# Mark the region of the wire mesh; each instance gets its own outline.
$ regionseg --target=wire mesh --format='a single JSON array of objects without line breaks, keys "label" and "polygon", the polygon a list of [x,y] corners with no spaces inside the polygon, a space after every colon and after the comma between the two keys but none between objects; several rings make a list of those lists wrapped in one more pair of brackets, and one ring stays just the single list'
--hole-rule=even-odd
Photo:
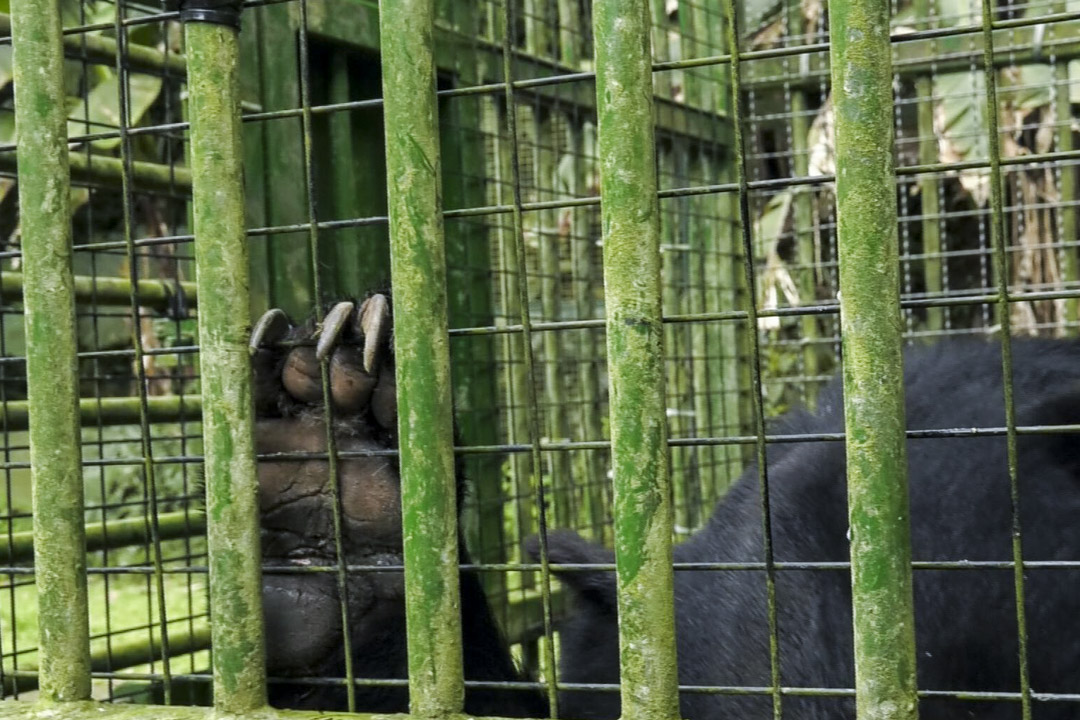
[{"label": "wire mesh", "polygon": [[[559,643],[549,621],[566,610],[522,547],[544,527],[572,529],[609,546],[613,538],[591,3],[575,0],[487,1],[440,6],[436,32],[452,367],[461,459],[468,488],[462,520],[472,565],[519,660],[548,690],[563,689],[553,665]],[[87,524],[100,528],[100,545],[89,554],[94,696],[114,701],[205,702],[209,679],[206,561],[198,472],[201,450],[193,295],[190,238],[181,32],[174,16],[140,3],[82,0],[65,9],[77,275],[85,277],[79,313]],[[655,0],[652,36],[662,243],[668,415],[677,541],[692,535],[755,455],[764,470],[765,419],[808,403],[839,366],[838,283],[827,8],[823,2],[738,3],[738,62],[724,36],[728,14],[717,0]],[[1017,335],[1075,336],[1080,323],[1075,130],[1080,92],[1076,9],[1065,2],[1002,3],[990,9],[957,0],[896,2],[892,26],[900,254],[905,337],[912,343],[1009,329]],[[334,300],[387,286],[389,274],[385,166],[375,5],[297,0],[248,4],[244,17],[245,133],[253,314],[278,306],[298,319]],[[9,555],[0,594],[0,676],[6,696],[34,698],[35,599],[29,555],[15,552],[30,523],[26,430],[13,421],[25,396],[23,320],[16,291],[5,290],[0,323],[0,398],[5,410],[3,521]],[[5,289],[16,282],[20,264],[10,96],[0,107],[0,222]],[[683,692],[784,696],[851,690],[785,687],[774,644],[768,686],[747,689],[688,687]],[[302,681],[349,687],[349,709],[366,710],[351,696],[366,687],[403,686],[406,677],[361,678],[347,663],[342,676]],[[349,563],[337,532],[337,586],[368,569]],[[1029,708],[1036,691],[998,694]],[[1000,215],[993,212],[996,164],[1000,165]],[[768,556],[759,570],[797,570]],[[740,164],[734,121],[741,120],[745,147]],[[990,94],[983,65],[995,68],[996,91]],[[738,104],[731,97],[733,71],[742,80]],[[112,278],[128,279],[116,299]]]},{"label": "wire mesh", "polygon": [[[199,576],[162,572],[199,563],[205,554],[197,479],[201,441],[197,412],[166,412],[166,423],[149,408],[197,401],[198,381],[193,319],[181,313],[164,313],[193,274],[190,251],[174,239],[186,226],[184,153],[182,135],[169,125],[181,119],[183,65],[176,66],[179,38],[174,27],[159,21],[155,7],[70,2],[63,7],[67,49],[68,127],[73,167],[92,168],[106,158],[108,171],[75,178],[71,192],[77,282],[84,472],[89,540],[91,647],[95,697],[121,700],[145,691],[145,685],[113,678],[121,669],[163,677],[166,698],[171,692],[172,654],[187,655],[177,669],[188,673],[204,667],[208,647],[205,580]],[[32,574],[26,574],[32,554],[14,552],[29,526],[29,479],[25,425],[12,424],[14,406],[25,396],[23,317],[16,288],[3,313],[3,387],[5,418],[5,530],[8,552],[2,616],[4,694],[21,699],[33,699],[36,687],[36,606]],[[18,215],[13,202],[17,176],[9,171],[3,181],[5,226],[4,276],[18,281],[21,266]],[[6,103],[6,143],[14,140],[10,96]],[[129,575],[121,571],[130,566],[152,566],[153,572]],[[128,60],[152,56],[149,67]],[[4,156],[14,158],[10,144]],[[10,64],[10,43],[4,61]]]}]

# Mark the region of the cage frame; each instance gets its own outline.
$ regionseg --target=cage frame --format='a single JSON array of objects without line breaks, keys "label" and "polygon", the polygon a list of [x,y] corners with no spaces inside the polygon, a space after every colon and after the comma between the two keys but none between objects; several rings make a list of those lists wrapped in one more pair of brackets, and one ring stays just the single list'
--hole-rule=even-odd
[{"label": "cage frame", "polygon": [[[629,299],[612,293],[606,319],[581,322],[607,325],[612,384],[632,390],[612,403],[617,563],[625,623],[656,645],[632,650],[624,637],[622,676],[647,694],[622,686],[625,717],[651,719],[677,716],[670,545],[673,528],[666,464],[668,448],[682,443],[667,439],[657,354],[665,322],[746,321],[756,349],[756,310],[747,193],[757,184],[746,178],[739,95],[741,62],[826,48],[740,53],[734,4],[728,0],[729,55],[668,63],[651,63],[648,3],[596,0],[597,96],[602,161],[634,172],[626,187],[603,186],[600,202],[608,225],[632,224],[630,244],[606,234],[605,265],[614,289],[645,283],[656,291]],[[250,607],[259,607],[257,516],[253,505],[254,453],[251,449],[250,371],[245,361],[247,305],[245,239],[237,36],[227,26],[189,23],[186,71],[193,99],[191,184],[195,201],[195,245],[199,260],[200,350],[214,361],[204,372],[204,398],[190,410],[202,411],[206,433],[210,503],[211,575],[214,579],[215,710],[161,706],[117,707],[88,702],[91,658],[82,624],[70,625],[70,612],[85,617],[85,549],[91,529],[46,510],[55,504],[81,515],[78,383],[55,385],[56,351],[74,365],[71,318],[79,290],[70,266],[68,215],[56,206],[26,218],[22,288],[30,317],[48,323],[52,332],[34,366],[29,383],[35,408],[27,423],[40,448],[61,449],[65,464],[56,468],[45,458],[31,459],[44,512],[35,512],[36,575],[46,591],[42,625],[41,690],[56,706],[29,711],[72,717],[134,717],[149,711],[163,718],[203,718],[217,711],[273,717],[366,717],[267,709],[261,656],[262,628]],[[873,102],[838,94],[837,154],[866,174],[783,183],[787,186],[837,182],[842,295],[839,305],[798,309],[802,312],[840,313],[845,329],[845,386],[853,397],[885,368],[890,390],[870,406],[850,407],[846,436],[872,426],[867,442],[847,447],[854,512],[885,502],[894,511],[887,522],[856,525],[853,533],[871,538],[853,557],[858,673],[855,692],[861,718],[877,717],[878,707],[902,705],[913,719],[916,705],[912,628],[881,627],[860,614],[860,567],[888,571],[896,617],[910,618],[912,564],[906,534],[903,412],[900,367],[900,303],[895,236],[895,177],[933,172],[945,163],[893,168],[891,142],[872,147],[853,139],[856,130],[892,135],[893,40],[888,33],[888,4],[879,0],[834,0],[833,33],[863,29],[859,48],[831,42],[833,88],[845,88],[843,72],[865,73]],[[437,97],[455,93],[435,92],[434,0],[402,0],[380,17],[384,52],[384,107],[402,122],[387,124],[391,166],[423,175],[421,184],[390,195],[394,285],[411,321],[397,335],[408,359],[399,364],[399,388],[426,403],[404,437],[436,449],[436,468],[401,453],[407,525],[420,533],[405,565],[410,590],[410,667],[411,717],[460,715],[463,686],[454,602],[457,565],[440,560],[456,546],[447,354],[425,352],[424,340],[450,338],[445,290],[432,293],[428,307],[411,305],[428,291],[445,287],[439,179]],[[663,318],[660,312],[657,198],[722,193],[737,194],[750,298],[744,310]],[[721,64],[729,66],[737,178],[729,184],[657,192],[652,144],[653,112],[648,103],[620,104],[619,88],[651,98],[653,72]],[[42,187],[22,182],[20,192],[35,200],[80,171],[72,154],[69,172],[64,113],[29,114],[54,100],[65,40],[48,0],[21,0],[11,20],[22,96],[20,122],[47,129],[19,140],[22,167],[41,168]],[[1003,367],[1009,378],[1008,304],[1032,294],[1009,291],[1003,215],[1002,167],[996,123],[995,31],[1035,24],[993,20],[990,0],[983,0],[983,21],[977,29],[923,31],[904,43],[979,32],[983,41],[996,292],[960,301],[997,303],[1004,328]],[[1013,568],[1018,599],[1023,597],[1023,561],[1017,505],[1016,436],[1039,428],[1017,428],[1010,384],[1006,382],[1006,428],[1014,523]],[[753,445],[762,461],[767,438],[761,407],[760,361],[754,348],[755,435],[717,441]],[[1026,718],[1035,695],[1026,681],[1023,602],[1018,602],[1022,707]],[[483,90],[511,94],[534,81],[520,80],[505,53],[504,81]],[[777,717],[784,694],[773,627],[771,695]],[[420,165],[399,145],[408,132],[421,136],[429,163]],[[889,270],[882,279],[857,275],[869,251]],[[476,210],[512,214],[520,250],[522,201],[519,194],[510,206]],[[169,292],[147,280],[117,288],[131,296]],[[899,683],[884,680],[883,663],[905,662]],[[0,716],[27,717],[24,703],[2,702]],[[433,608],[418,591],[434,583],[444,588]],[[302,230],[317,251],[320,223],[313,217]],[[423,225],[404,223],[406,206],[422,208]],[[114,169],[123,181],[150,170],[130,165]],[[633,127],[605,127],[603,118],[633,119]],[[147,422],[148,397],[128,413]],[[627,499],[644,496],[652,507],[640,514]],[[41,65],[53,71],[35,83],[27,69]],[[315,109],[306,99],[300,112],[308,129]],[[638,445],[641,417],[652,422],[651,433]],[[308,192],[312,187],[309,134],[305,143]],[[1076,159],[1077,150],[1049,152],[1048,159]],[[520,330],[525,339],[534,329],[524,308]],[[535,461],[542,446],[535,431],[528,451]],[[63,293],[38,291],[59,276]],[[384,34],[411,41],[391,51]],[[657,470],[644,480],[635,473],[643,464]],[[247,559],[238,575],[226,557]],[[782,569],[766,551],[765,570]],[[423,74],[410,64],[416,53],[423,59]],[[870,193],[882,205],[873,207],[859,193]],[[633,586],[644,571],[649,587]],[[440,390],[429,397],[420,390],[433,385]],[[298,8],[306,25],[306,0]],[[767,489],[765,462],[759,480]],[[93,164],[86,172],[108,174]],[[208,273],[216,264],[229,273]],[[859,331],[870,324],[881,334]]]}]

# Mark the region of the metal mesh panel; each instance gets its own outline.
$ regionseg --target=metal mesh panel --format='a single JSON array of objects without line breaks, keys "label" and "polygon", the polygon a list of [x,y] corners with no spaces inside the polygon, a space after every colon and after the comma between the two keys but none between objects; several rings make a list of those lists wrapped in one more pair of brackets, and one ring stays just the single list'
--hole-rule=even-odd
[{"label": "metal mesh panel", "polygon": [[[205,574],[178,571],[205,562],[198,461],[201,450],[195,320],[182,308],[195,303],[185,197],[190,191],[190,176],[185,169],[183,134],[174,127],[182,118],[183,65],[176,26],[156,19],[157,10],[134,4],[68,3],[64,7],[69,142],[76,177],[70,194],[74,235],[84,478],[88,543],[90,625],[95,697],[123,700],[144,692],[145,684],[126,680],[146,676],[168,678],[205,669],[209,642]],[[4,273],[11,286],[2,320],[5,457],[3,523],[7,557],[0,625],[4,695],[27,700],[36,696],[37,622],[29,538],[30,482],[27,461],[23,319],[19,295],[21,261],[10,94],[5,106],[6,146]],[[5,46],[6,82],[10,83],[11,44]]]},{"label": "metal mesh panel", "polygon": [[[565,599],[523,549],[529,536],[569,528],[610,547],[614,529],[592,3],[580,0],[440,4],[435,37],[452,377],[458,436],[467,489],[462,523],[472,565],[519,662],[536,676],[529,689],[556,689],[558,639],[550,623],[566,611]],[[175,16],[141,4],[82,1],[64,5],[79,337],[94,697],[119,702],[206,704],[210,680],[205,521],[202,514],[200,396],[181,31]],[[808,404],[839,367],[838,256],[827,10],[823,2],[738,4],[741,57],[733,58],[725,36],[728,19],[719,0],[653,0],[654,106],[660,217],[667,415],[676,542],[694,534],[751,460],[765,460],[765,419]],[[1000,121],[996,145],[988,135],[981,9],[975,3],[917,0],[895,6],[892,25],[901,287],[905,337],[911,344],[998,332],[1004,318],[1017,335],[1074,336],[1080,323],[1076,181],[1077,17],[1068,3],[1000,4],[993,26]],[[296,320],[389,285],[388,177],[386,173],[377,5],[361,1],[248,3],[244,17],[244,131],[252,316],[278,306]],[[35,699],[37,626],[31,545],[25,366],[12,103],[0,97],[0,225],[5,307],[0,316],[0,398],[5,418],[0,527],[8,558],[0,587],[0,677],[6,697]],[[752,689],[694,688],[689,692],[759,695],[763,714],[785,694],[852,695],[846,688],[784,688],[776,643],[767,661],[773,675]],[[291,685],[401,688],[406,677],[362,678],[349,659],[340,677],[286,678]],[[1001,279],[995,258],[992,172],[997,151],[1002,165],[1002,223],[1009,276]],[[762,594],[776,639],[776,573],[765,515]],[[342,589],[350,578],[387,569],[352,566],[343,554],[339,496],[334,575]],[[10,84],[10,44],[0,46],[0,89]],[[733,64],[742,82],[738,105],[731,98]],[[746,147],[737,147],[734,124],[741,122]],[[329,473],[338,473],[331,431]],[[1030,704],[1027,691],[1004,698]]]}]

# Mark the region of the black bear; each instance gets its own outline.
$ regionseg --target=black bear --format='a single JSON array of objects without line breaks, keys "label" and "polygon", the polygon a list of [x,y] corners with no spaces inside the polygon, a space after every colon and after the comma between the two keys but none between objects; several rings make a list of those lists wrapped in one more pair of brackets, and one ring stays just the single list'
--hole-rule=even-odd
[{"label": "black bear", "polygon": [[[1029,567],[1024,573],[1028,663],[1031,689],[1036,693],[1080,693],[1080,437],[1061,431],[1055,434],[1021,434],[1017,439],[1023,556],[1026,561],[1071,561],[1072,567]],[[914,570],[918,686],[921,690],[953,692],[1019,692],[1017,616],[1013,569],[1005,567]],[[1013,532],[1006,437],[983,436],[910,438],[908,446],[913,561],[1011,561]],[[678,669],[682,686],[771,686],[766,585],[761,570],[709,571],[686,569],[675,574]],[[767,449],[774,557],[777,562],[843,562],[849,559],[844,446],[838,442],[771,443]],[[776,570],[776,589],[781,686],[800,688],[853,688],[854,680],[850,575],[846,570]],[[905,356],[906,416],[909,430],[991,428],[1005,426],[1000,343],[964,340],[909,350]],[[614,573],[576,571],[558,575],[576,601],[561,631],[561,683],[618,683],[616,583]],[[1080,343],[1072,340],[1014,340],[1013,385],[1018,424],[1025,426],[1080,424]],[[703,528],[674,551],[675,562],[763,562],[758,470],[751,466],[733,486]],[[769,694],[744,695],[683,691],[681,715],[689,720],[772,718]],[[1009,699],[953,700],[930,692],[919,701],[923,720],[1020,718],[1020,704]],[[817,413],[797,412],[781,420],[774,429],[780,434],[835,433],[844,431],[842,386],[836,379],[819,396]],[[787,720],[854,719],[854,699],[788,694],[781,699]],[[621,711],[618,692],[566,690],[560,694],[560,715],[567,718],[618,718]],[[613,563],[612,553],[566,530],[551,533],[548,544],[551,563]],[[1080,718],[1080,703],[1043,699],[1032,704],[1035,720]],[[529,552],[538,555],[534,538]]]}]

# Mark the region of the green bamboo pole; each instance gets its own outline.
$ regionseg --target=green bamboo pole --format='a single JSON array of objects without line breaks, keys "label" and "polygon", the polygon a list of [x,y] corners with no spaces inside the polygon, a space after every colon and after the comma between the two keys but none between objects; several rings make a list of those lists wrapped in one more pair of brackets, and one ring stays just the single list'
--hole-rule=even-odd
[{"label": "green bamboo pole", "polygon": [[78,370],[69,201],[69,174],[60,13],[55,0],[16,0],[12,5],[13,68],[15,84],[15,118],[18,135],[19,193],[23,253],[28,397],[34,411],[29,424],[30,457],[33,486],[33,532],[37,555],[36,578],[38,601],[40,692],[43,699],[54,701],[80,701],[90,697],[90,667],[82,473],[78,416]]},{"label": "green bamboo pole", "polygon": [[559,30],[559,59],[562,64],[571,68],[578,68],[581,54],[580,42],[581,38],[580,28],[582,23],[580,4],[574,0],[557,0],[557,7]]},{"label": "green bamboo pole", "polygon": [[[589,231],[589,221],[594,208],[574,208],[571,212],[571,272],[576,314],[577,318],[592,318],[597,315],[592,293],[598,277],[598,269],[593,261],[594,243]],[[595,331],[585,330],[580,333],[578,342],[574,343],[581,389],[581,401],[579,415],[580,437],[584,439],[600,439],[602,435],[602,412],[599,377],[600,345]],[[597,541],[606,541],[608,536],[606,519],[610,505],[606,479],[606,465],[602,452],[590,450],[579,454],[581,461],[578,478],[587,479],[584,491],[590,526]],[[590,123],[575,124],[568,119],[567,125],[570,136],[572,176],[571,194],[576,197],[585,196],[595,162],[595,127]]]},{"label": "green bamboo pole", "polygon": [[[530,442],[528,399],[530,380],[526,369],[525,344],[517,334],[505,333],[498,341],[498,359],[506,369],[505,396],[509,442],[517,444]],[[517,268],[515,229],[511,218],[506,217],[498,224],[498,254],[501,308],[500,313],[507,323],[512,323],[522,316],[521,285],[523,278]],[[526,453],[511,453],[510,460],[512,493],[515,498],[513,521],[516,531],[515,541],[519,544],[535,531],[536,507],[531,490],[532,458]],[[489,117],[494,121],[484,130],[494,139],[495,169],[495,200],[499,205],[513,202],[511,186],[513,175],[511,156],[514,145],[503,137],[494,108]],[[520,574],[521,588],[531,588],[536,584],[533,574]],[[498,17],[502,23],[501,12]]]},{"label": "green bamboo pole", "polygon": [[[667,15],[666,0],[651,0],[653,19],[652,33],[653,37],[653,50],[655,59],[662,62],[672,60],[668,32],[670,23]],[[672,99],[672,72],[660,72],[654,74],[653,79],[654,92],[656,96],[666,99]]]},{"label": "green bamboo pole", "polygon": [[[359,157],[356,151],[353,126],[355,114],[351,112],[336,112],[327,117],[328,131],[333,158],[329,165],[329,173],[332,179],[332,202],[336,218],[363,217],[362,197],[360,190],[362,166],[355,160]],[[332,234],[332,242],[324,244],[323,250],[332,252],[336,264],[331,279],[336,295],[360,296],[374,285],[372,281],[362,284],[361,271],[367,265],[363,240],[364,232],[360,227],[338,229]],[[329,63],[328,95],[330,103],[345,103],[352,99],[349,54],[340,47],[332,53]]]},{"label": "green bamboo pole", "polygon": [[[941,213],[938,178],[931,172],[919,176],[922,219],[922,233],[923,269],[926,292],[934,297],[941,297],[943,292],[943,272],[942,243],[940,229]],[[917,97],[926,99],[918,104],[917,117],[917,129],[919,137],[919,164],[936,164],[939,160],[937,141],[934,125],[933,83],[931,77],[919,76],[914,83]],[[927,311],[927,330],[940,332],[944,327],[944,307],[930,307]]]},{"label": "green bamboo pole", "polygon": [[[165,657],[174,658],[210,648],[210,629],[208,625],[201,625],[192,629],[179,622],[170,627],[168,646],[163,650],[160,634],[155,634],[150,638],[139,638],[119,641],[115,640],[104,650],[97,650],[90,655],[90,667],[93,672],[112,672],[139,665],[160,661]],[[4,675],[2,689],[4,694],[14,694],[16,684],[20,693],[28,692],[38,687],[39,678],[32,675],[38,668],[32,663],[21,662],[19,676]],[[155,711],[153,717],[159,717]]]},{"label": "green bamboo pole", "polygon": [[[711,392],[710,413],[717,425],[711,432],[717,435],[731,435],[744,434],[753,416],[747,412],[747,395],[743,389],[750,384],[743,379],[749,368],[745,337],[749,334],[741,331],[736,323],[710,324],[710,348],[720,348],[718,362],[709,362]],[[747,300],[739,269],[742,258],[736,229],[737,212],[732,198],[718,204],[716,231],[709,233],[705,241],[708,297],[717,298],[720,307],[731,308],[746,307]],[[749,448],[731,445],[719,446],[718,461],[723,464],[718,492],[725,491],[742,472],[744,454]],[[706,169],[713,181],[726,182],[731,174],[731,164],[715,158],[706,158]]]},{"label": "green bamboo pole", "polygon": [[[800,270],[797,276],[801,302],[805,304],[813,304],[816,300],[816,279],[812,203],[814,188],[806,187],[793,187],[794,230],[797,256]],[[797,177],[807,177],[809,173],[809,153],[808,148],[809,122],[807,114],[808,106],[806,92],[799,86],[791,87],[791,136],[794,171]],[[807,314],[800,317],[803,369],[804,376],[815,377],[820,373],[818,358],[820,336],[817,317]],[[801,2],[797,0],[788,0],[788,33],[802,34],[806,31]],[[816,398],[816,384],[805,383],[803,388],[810,403]],[[809,56],[800,56],[795,62],[809,61]]]},{"label": "green bamboo pole", "polygon": [[202,364],[203,418],[208,526],[207,530],[213,643],[214,704],[221,712],[248,713],[266,704],[266,693],[261,600],[260,541],[250,358],[247,349],[249,329],[248,298],[249,283],[245,217],[239,89],[239,46],[237,29],[223,25],[190,21],[185,27],[189,75],[195,247],[198,290],[203,303],[199,319]]},{"label": "green bamboo pole", "polygon": [[[541,310],[545,321],[562,320],[560,309],[560,248],[564,240],[558,232],[560,209],[550,209],[532,214],[538,221],[536,236],[539,242],[540,288]],[[541,346],[544,374],[544,395],[547,402],[545,422],[547,435],[556,442],[570,439],[566,404],[567,394],[563,384],[566,372],[562,359],[564,355],[561,333],[550,332],[541,334]],[[571,457],[569,453],[555,453],[550,460],[552,493],[549,497],[553,512],[551,517],[557,527],[572,527],[578,515],[580,504],[571,469]],[[559,185],[555,147],[559,143],[555,135],[554,114],[548,113],[535,121],[536,142],[534,146],[540,189],[555,189]],[[539,199],[558,199],[557,191]]]},{"label": "green bamboo pole", "polygon": [[[270,160],[265,154],[267,127],[276,123],[251,123],[243,130],[244,150],[246,219],[250,227],[265,227],[269,225],[267,205],[268,181],[266,169]],[[265,62],[260,52],[263,20],[263,12],[271,7],[258,7],[249,10],[245,19],[246,31],[240,35],[242,73],[241,78],[242,101],[263,108],[264,74]],[[271,307],[268,247],[267,236],[251,236],[249,240],[249,274],[251,282],[249,304],[251,318],[259,317]]]},{"label": "green bamboo pole", "polygon": [[[721,235],[722,228],[714,209],[718,204],[703,196],[693,198],[691,223],[688,306],[689,313],[702,313],[709,310],[709,302],[714,301],[717,295],[707,290],[717,280],[715,258],[709,248],[710,237]],[[712,376],[723,348],[716,337],[717,323],[692,323],[689,329],[692,384],[693,423],[691,432],[698,437],[714,435],[716,416],[712,413],[711,402],[718,388],[713,385]],[[709,509],[717,499],[717,459],[724,448],[719,446],[693,447],[697,460],[697,488],[695,499],[700,507]],[[707,182],[705,169],[708,152],[692,154],[689,162],[688,177],[690,183]],[[695,523],[700,521],[700,510],[695,517]]]},{"label": "green bamboo pole", "polygon": [[[266,188],[266,219],[269,225],[284,225],[309,221],[306,193],[297,190],[297,178],[305,178],[304,154],[296,150],[302,142],[303,117],[261,123],[263,129]],[[259,47],[262,62],[263,84],[262,104],[267,111],[294,110],[301,106],[300,78],[297,69],[300,63],[297,38],[298,16],[296,4],[278,4],[256,8],[255,16],[260,20]],[[308,233],[297,233],[267,235],[269,289],[271,305],[282,309],[293,317],[305,316],[320,299],[314,296],[312,284],[308,279],[314,277],[313,268],[318,259],[312,256]],[[282,147],[295,149],[283,152]]]},{"label": "green bamboo pole", "polygon": [[[85,528],[86,551],[91,552],[145,544],[152,539],[145,518],[140,516],[87,524]],[[206,523],[204,514],[179,511],[158,515],[158,537],[161,541],[188,537],[200,534],[205,530]],[[10,563],[28,561],[34,559],[33,532],[18,532],[0,537],[0,561]],[[20,691],[25,689],[20,683]]]},{"label": "green bamboo pole", "polygon": [[[943,291],[943,266],[940,215],[939,179],[932,172],[919,175],[918,181],[921,199],[923,270],[926,293],[940,298]],[[917,107],[917,130],[919,141],[919,163],[926,165],[939,163],[938,143],[934,125],[935,103],[933,97],[934,82],[931,75],[919,75],[915,80],[916,97],[921,99]],[[927,330],[940,332],[944,327],[944,308],[931,306],[927,311]],[[931,0],[915,0],[914,11],[917,18],[930,18]],[[925,29],[933,29],[929,23]]]},{"label": "green bamboo pole", "polygon": [[[462,218],[445,224],[449,315],[451,326],[493,325],[495,312],[492,255],[493,235],[481,218]],[[446,188],[444,203],[446,208],[477,207],[487,204],[488,177],[486,149],[485,106],[490,107],[492,97],[463,96],[441,105],[440,126],[444,177],[455,179]],[[452,372],[460,441],[463,445],[495,445],[503,440],[494,418],[498,404],[497,374],[491,371],[495,367],[498,338],[464,338],[451,345]],[[475,511],[466,516],[470,522],[464,536],[474,562],[499,563],[512,560],[504,526],[505,496],[503,490],[502,457],[493,454],[463,457],[465,476],[469,482]],[[474,3],[453,3],[454,24],[460,31],[454,69],[459,83],[466,86],[480,84],[482,68],[477,61],[477,38],[481,31],[481,7]],[[507,594],[507,574],[491,572],[479,574],[486,594],[495,602],[502,627],[506,626]]]},{"label": "green bamboo pole", "polygon": [[[685,53],[685,57],[703,57],[709,55],[708,38],[709,19],[705,2],[692,2],[686,4],[680,15],[689,11],[690,17],[689,50]],[[688,96],[687,100],[689,105],[701,110],[712,111],[715,105],[715,98],[716,86],[710,81],[712,74],[717,68],[697,68],[688,72],[695,77],[695,82],[697,87],[693,97]]]},{"label": "green bamboo pole", "polygon": [[[173,191],[183,194],[190,191],[191,183],[191,175],[188,168],[172,166],[142,161],[131,161],[131,176],[137,190],[166,192]],[[118,188],[123,181],[124,163],[123,159],[96,155],[87,156],[85,152],[71,151],[68,162],[71,179],[78,182],[97,183]],[[16,157],[10,153],[0,153],[0,171],[13,172],[17,169]]]},{"label": "green bamboo pole", "polygon": [[[690,227],[683,273],[689,289],[684,293],[685,313],[707,312],[704,288],[709,277],[705,274],[706,259],[705,245],[708,237],[719,233],[715,216],[710,212],[717,204],[705,196],[691,197],[689,222]],[[691,434],[700,437],[710,434],[711,420],[709,405],[712,388],[709,381],[709,372],[719,345],[709,343],[708,335],[711,323],[692,323],[685,331],[688,343],[686,357],[690,358],[689,397],[694,419],[689,426]],[[713,507],[710,498],[714,498],[717,446],[689,447],[691,475],[684,477],[673,476],[675,480],[688,486],[687,495],[690,503],[687,528],[697,528],[702,520],[702,513]],[[703,177],[702,167],[706,151],[688,153],[686,178],[693,184]]]},{"label": "green bamboo pole", "polygon": [[[126,306],[130,303],[131,293],[131,282],[129,278],[75,275],[73,279],[73,290],[76,302],[87,303],[92,302],[102,306]],[[139,279],[135,293],[141,306],[160,311],[169,310],[171,301],[176,296],[176,284],[161,280]],[[23,297],[24,277],[22,273],[9,271],[0,272],[0,298],[8,302],[18,302]],[[184,294],[186,303],[189,308],[197,306],[197,292],[195,283],[181,281],[179,285]]]},{"label": "green bamboo pole", "polygon": [[[659,205],[661,246],[669,249],[661,255],[663,308],[671,315],[682,314],[686,290],[679,274],[681,250],[672,250],[684,239],[679,234],[679,219],[691,216],[691,198],[675,198],[666,200]],[[671,406],[679,407],[688,395],[687,376],[685,364],[689,356],[684,344],[686,328],[679,324],[668,324],[663,327],[665,355],[664,361],[667,377],[665,399],[671,398]],[[686,461],[695,448],[680,448],[670,450],[670,474],[675,480],[672,487],[673,512],[676,523],[683,527],[692,526],[690,503],[687,496],[688,480],[697,481],[688,471]],[[664,144],[657,148],[658,166],[663,176],[669,179],[676,177],[676,151],[671,144]],[[686,436],[688,424],[684,416],[676,415],[667,420],[669,435]],[[676,359],[669,363],[669,357]]]},{"label": "green bamboo pole", "polygon": [[[107,65],[111,67],[115,66],[118,51],[115,39],[99,35],[81,34],[63,35],[61,42],[65,52],[69,58]],[[141,45],[127,45],[124,54],[125,63],[134,71],[147,71],[157,73],[167,72],[174,76],[183,76],[187,70],[184,58],[174,53],[165,53],[155,48]],[[0,13],[0,38],[11,34],[11,17]]]},{"label": "green bamboo pole", "polygon": [[440,152],[433,45],[434,6],[432,0],[403,0],[382,5],[380,17],[390,232],[392,284],[395,289],[394,319],[403,514],[410,713],[423,717],[441,717],[461,711],[464,697],[458,574],[458,541],[454,466],[445,254],[440,171]]},{"label": "green bamboo pole", "polygon": [[647,0],[596,0],[593,10],[598,106],[608,365],[611,390],[610,408],[615,502],[622,715],[627,720],[677,718],[679,710],[673,602],[671,487],[668,466],[661,291],[660,232],[653,122],[650,8]]},{"label": "green bamboo pole", "polygon": [[[1059,232],[1059,241],[1065,244],[1062,250],[1062,280],[1075,286],[1080,280],[1080,255],[1076,246],[1080,233],[1077,222],[1078,210],[1076,204],[1080,197],[1077,190],[1077,167],[1064,162],[1059,167]],[[1054,69],[1054,95],[1056,131],[1056,152],[1069,152],[1074,149],[1072,108],[1070,99],[1071,83],[1068,61],[1061,58],[1055,58]],[[1065,300],[1065,332],[1070,336],[1076,336],[1078,332],[1076,325],[1070,327],[1068,323],[1080,323],[1080,299],[1074,297]],[[1066,3],[1058,3],[1055,7],[1056,12],[1064,12],[1067,8]],[[1053,25],[1054,31],[1060,30],[1059,26]]]},{"label": "green bamboo pole", "polygon": [[844,169],[836,183],[847,466],[853,599],[857,720],[914,720],[918,717],[902,362],[902,335],[893,136],[893,103],[888,0],[832,0],[829,5],[832,44],[830,51],[835,122],[837,167]]},{"label": "green bamboo pole", "polygon": [[[132,397],[106,397],[102,398],[83,398],[78,400],[78,418],[82,426],[139,424],[140,420],[140,399]],[[183,419],[197,419],[201,413],[202,405],[200,396],[156,396],[147,398],[147,421],[153,423],[177,422]],[[0,412],[0,429],[12,432],[28,428],[30,405],[28,401],[7,401]]]}]

